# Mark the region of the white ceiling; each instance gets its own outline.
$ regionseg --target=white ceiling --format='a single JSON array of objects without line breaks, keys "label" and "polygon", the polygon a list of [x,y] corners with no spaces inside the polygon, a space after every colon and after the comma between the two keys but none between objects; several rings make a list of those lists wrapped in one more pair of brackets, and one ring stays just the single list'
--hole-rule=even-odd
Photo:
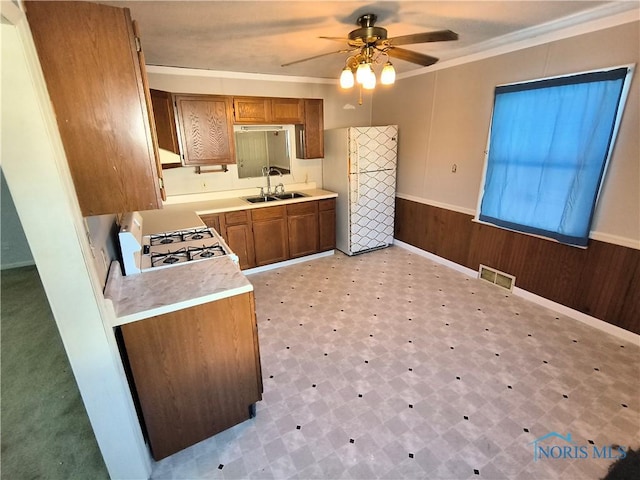
[{"label": "white ceiling", "polygon": [[[509,0],[505,1],[381,1],[377,2],[339,1],[148,1],[98,1],[106,4],[128,7],[139,24],[147,64],[224,71],[336,79],[348,54],[339,53],[285,67],[280,66],[288,62],[343,49],[347,44],[317,37],[322,36],[346,37],[356,26],[356,18],[365,13],[374,13],[379,17],[376,26],[386,27],[389,37],[449,28],[460,35],[457,41],[402,46],[447,61],[505,43],[605,16],[618,12],[638,8],[639,0],[623,1],[544,0],[532,1]],[[425,67],[395,59],[393,63],[399,74]]]}]

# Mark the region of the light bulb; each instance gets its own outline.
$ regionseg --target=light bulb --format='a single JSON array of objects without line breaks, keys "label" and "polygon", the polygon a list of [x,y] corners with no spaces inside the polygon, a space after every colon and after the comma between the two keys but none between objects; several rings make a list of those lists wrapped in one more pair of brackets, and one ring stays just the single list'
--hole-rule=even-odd
[{"label": "light bulb", "polygon": [[348,89],[353,87],[354,85],[354,76],[351,70],[347,67],[345,67],[342,71],[341,75],[340,76],[340,84],[341,88]]},{"label": "light bulb", "polygon": [[360,63],[358,66],[356,73],[356,80],[359,84],[363,84],[370,73],[373,73],[371,67],[368,63]]},{"label": "light bulb", "polygon": [[396,75],[395,70],[393,66],[390,62],[387,62],[384,67],[381,73],[381,83],[384,85],[389,85],[394,84]]},{"label": "light bulb", "polygon": [[370,68],[369,72],[370,72],[364,80],[362,85],[364,89],[371,90],[375,88],[376,84],[376,77],[374,72]]}]

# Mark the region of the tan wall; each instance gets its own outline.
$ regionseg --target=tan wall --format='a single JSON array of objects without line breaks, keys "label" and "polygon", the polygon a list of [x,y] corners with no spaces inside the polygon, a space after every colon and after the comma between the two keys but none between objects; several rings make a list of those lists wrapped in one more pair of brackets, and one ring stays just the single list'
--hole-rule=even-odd
[{"label": "tan wall", "polygon": [[[400,129],[398,179],[398,193],[435,205],[469,213],[476,209],[482,176],[484,157],[492,109],[493,92],[496,85],[625,64],[640,62],[639,22],[635,22],[461,65],[399,80],[393,89],[376,91],[372,118],[374,124],[397,123]],[[594,236],[602,240],[640,248],[640,154],[638,138],[639,126],[640,82],[636,71],[631,87],[616,146],[611,160],[593,225]],[[452,173],[451,166],[457,164],[457,173]]]},{"label": "tan wall", "polygon": [[[219,78],[205,71],[188,71],[184,74],[171,74],[154,72],[154,67],[150,67],[148,75],[151,88],[178,93],[194,93],[203,94],[309,98],[322,98],[324,102],[324,125],[326,129],[350,126],[361,126],[370,125],[372,99],[365,97],[362,106],[358,106],[357,92],[342,92],[337,84],[307,83],[300,81],[275,81],[260,79]],[[231,165],[227,173],[220,173],[196,175],[193,167],[187,167],[164,170],[164,177],[168,195],[213,192],[259,187],[265,184],[264,179],[238,179],[236,165]],[[315,182],[317,187],[322,187],[322,159],[301,160],[292,158],[292,174],[284,177],[284,185],[302,183],[306,181]]]}]

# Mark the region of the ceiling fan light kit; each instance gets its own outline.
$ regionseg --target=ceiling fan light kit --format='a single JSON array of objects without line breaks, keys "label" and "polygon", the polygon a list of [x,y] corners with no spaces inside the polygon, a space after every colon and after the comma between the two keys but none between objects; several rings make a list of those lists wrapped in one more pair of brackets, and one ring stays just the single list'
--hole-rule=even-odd
[{"label": "ceiling fan light kit", "polygon": [[380,83],[384,85],[393,85],[396,77],[395,69],[390,61],[391,57],[417,64],[423,66],[428,66],[437,62],[438,58],[397,47],[401,45],[457,40],[459,35],[449,30],[444,30],[411,34],[392,38],[388,38],[386,28],[374,26],[378,15],[369,13],[358,17],[356,24],[360,27],[351,31],[346,39],[333,37],[319,37],[326,39],[348,43],[348,49],[318,55],[305,59],[295,61],[282,65],[286,66],[336,53],[347,53],[351,54],[346,60],[340,76],[340,86],[344,89],[350,89],[357,84],[362,88],[370,90],[375,88],[377,81],[373,66],[385,62],[380,75]]}]

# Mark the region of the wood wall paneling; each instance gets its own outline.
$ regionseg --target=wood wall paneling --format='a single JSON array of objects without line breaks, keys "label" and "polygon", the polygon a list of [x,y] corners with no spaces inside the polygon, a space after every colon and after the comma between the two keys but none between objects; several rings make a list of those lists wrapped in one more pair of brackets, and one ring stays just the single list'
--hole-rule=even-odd
[{"label": "wood wall paneling", "polygon": [[483,264],[515,276],[516,286],[540,296],[633,332],[640,334],[640,251],[603,242],[591,240],[587,249],[580,249],[544,239],[474,222],[470,215],[398,198],[396,202],[395,235],[397,239],[474,270]]}]

